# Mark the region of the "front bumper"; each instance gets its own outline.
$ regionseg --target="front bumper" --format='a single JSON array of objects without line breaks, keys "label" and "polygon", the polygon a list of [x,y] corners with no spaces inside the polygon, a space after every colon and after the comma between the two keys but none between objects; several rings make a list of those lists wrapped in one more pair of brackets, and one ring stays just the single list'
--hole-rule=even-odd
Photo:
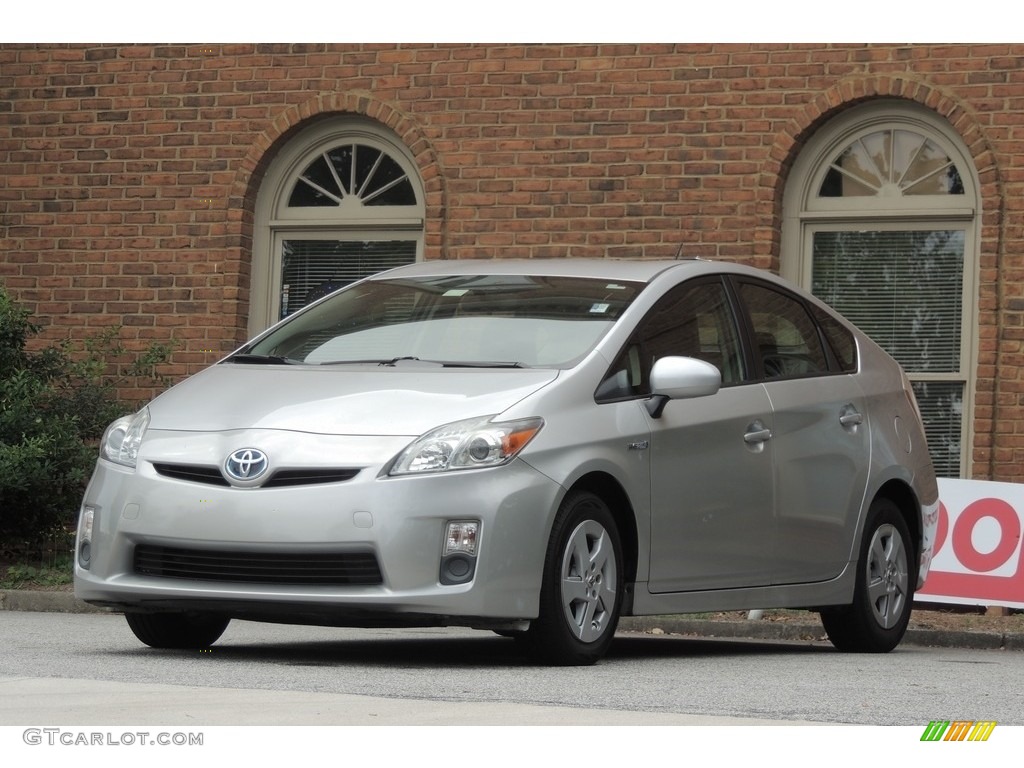
[{"label": "front bumper", "polygon": [[[346,482],[269,489],[213,486],[166,477],[154,471],[152,455],[134,470],[100,459],[82,505],[93,517],[87,568],[76,554],[75,593],[83,601],[128,610],[198,610],[284,622],[353,625],[452,624],[493,625],[536,618],[548,532],[562,491],[557,484],[518,459],[503,467],[397,478],[379,477],[379,465],[367,468]],[[135,556],[137,549],[282,555],[293,561],[326,554],[372,553],[380,570],[379,584],[260,583],[259,577],[236,580],[222,575],[212,579],[140,572]],[[440,571],[445,525],[452,520],[480,520],[473,579],[463,584],[441,584]],[[78,553],[84,534],[80,527]]]},{"label": "front bumper", "polygon": [[934,503],[922,507],[922,544],[918,567],[918,578],[916,586],[918,590],[922,588],[930,571],[934,553],[934,547],[938,531],[939,511],[940,504],[937,499]]}]

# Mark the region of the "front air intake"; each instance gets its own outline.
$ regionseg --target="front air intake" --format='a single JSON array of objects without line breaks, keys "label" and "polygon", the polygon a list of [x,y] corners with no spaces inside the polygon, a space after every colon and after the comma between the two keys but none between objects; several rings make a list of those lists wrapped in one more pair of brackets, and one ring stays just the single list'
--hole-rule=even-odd
[{"label": "front air intake", "polygon": [[159,578],[280,585],[338,586],[343,585],[378,585],[383,581],[376,556],[373,552],[320,552],[288,553],[257,551],[235,551],[188,549],[143,544],[135,547],[133,569],[136,574]]}]

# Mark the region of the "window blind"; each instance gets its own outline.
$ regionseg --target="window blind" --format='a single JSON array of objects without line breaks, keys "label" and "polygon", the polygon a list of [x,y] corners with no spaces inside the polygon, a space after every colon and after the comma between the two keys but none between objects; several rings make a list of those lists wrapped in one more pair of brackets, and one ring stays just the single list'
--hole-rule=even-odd
[{"label": "window blind", "polygon": [[960,372],[964,247],[964,232],[960,230],[932,230],[927,231],[825,231],[814,233],[812,292],[836,309],[883,347],[910,373]]},{"label": "window blind", "polygon": [[920,382],[913,382],[914,393],[923,419],[930,452],[937,476],[958,478],[960,474],[962,443],[962,419],[964,384],[957,382]]},{"label": "window blind", "polygon": [[280,312],[281,319],[312,302],[355,281],[391,268],[415,262],[416,242],[411,240],[354,241],[338,240],[296,240],[283,240]]},{"label": "window blind", "polygon": [[[959,477],[963,436],[963,401],[966,384],[962,372],[963,340],[962,335],[964,248],[964,230],[846,231],[818,231],[813,234],[812,292],[840,312],[886,350],[903,366],[913,381],[916,374],[930,374],[928,381],[914,381],[915,393],[922,415],[929,447],[938,476]],[[935,374],[950,374],[949,381],[935,380]]]}]

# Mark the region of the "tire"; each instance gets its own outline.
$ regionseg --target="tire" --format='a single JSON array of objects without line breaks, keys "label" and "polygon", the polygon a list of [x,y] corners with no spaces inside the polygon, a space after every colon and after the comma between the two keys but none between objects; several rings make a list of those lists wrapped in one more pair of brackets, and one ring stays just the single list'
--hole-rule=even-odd
[{"label": "tire", "polygon": [[881,653],[890,651],[900,643],[908,626],[917,578],[915,551],[906,522],[894,502],[882,497],[873,501],[869,511],[859,554],[853,603],[848,606],[829,608],[820,613],[828,638],[836,648],[844,652]]},{"label": "tire", "polygon": [[229,618],[213,614],[171,613],[130,613],[125,613],[125,618],[132,631],[141,642],[154,648],[169,649],[195,649],[209,647],[222,635],[229,623]]},{"label": "tire", "polygon": [[605,654],[613,639],[622,598],[623,563],[620,539],[616,523],[608,507],[600,497],[588,492],[572,492],[563,502],[555,519],[546,555],[540,599],[539,616],[520,639],[533,659],[541,663],[560,666],[592,665]]}]

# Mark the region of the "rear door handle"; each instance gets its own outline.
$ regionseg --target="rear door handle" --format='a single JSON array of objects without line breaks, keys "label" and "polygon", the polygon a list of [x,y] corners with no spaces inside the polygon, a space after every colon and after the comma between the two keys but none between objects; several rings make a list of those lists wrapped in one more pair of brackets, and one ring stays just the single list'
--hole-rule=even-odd
[{"label": "rear door handle", "polygon": [[854,427],[863,424],[863,415],[851,404],[847,404],[841,409],[839,419],[840,424],[844,427]]}]

